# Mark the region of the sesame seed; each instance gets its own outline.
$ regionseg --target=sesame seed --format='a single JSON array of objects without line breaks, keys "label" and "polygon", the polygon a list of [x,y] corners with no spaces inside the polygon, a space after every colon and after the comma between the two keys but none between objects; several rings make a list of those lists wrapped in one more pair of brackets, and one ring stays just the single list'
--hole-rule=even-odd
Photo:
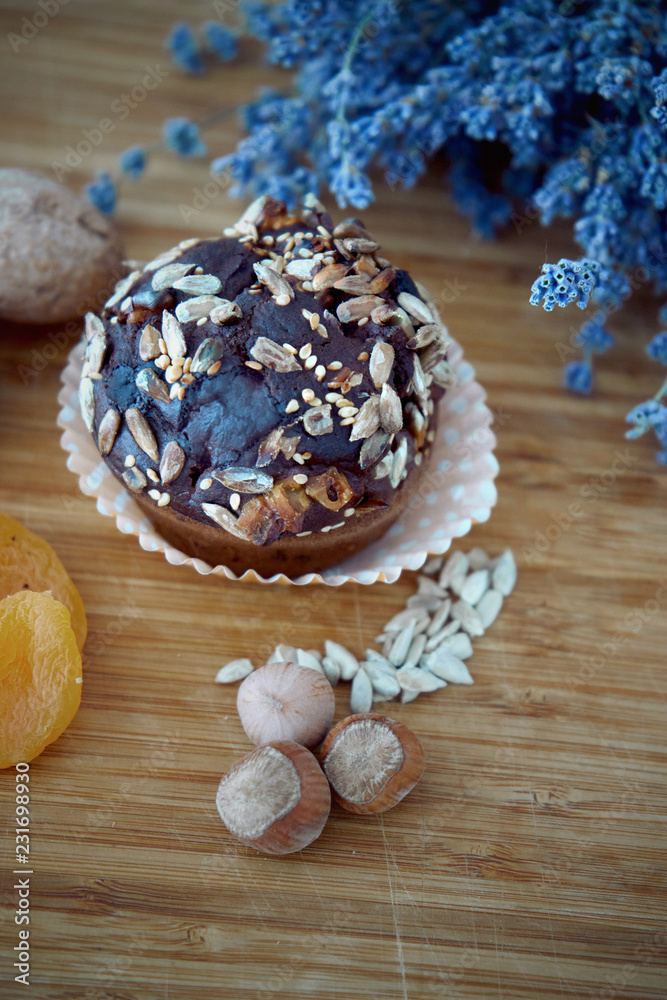
[{"label": "sesame seed", "polygon": [[306,360],[304,364],[305,369],[309,370],[314,368],[317,364],[317,355],[310,355]]},{"label": "sesame seed", "polygon": [[343,427],[348,426],[354,423],[355,422],[355,418],[356,417],[352,416],[346,418],[341,421],[340,426]]},{"label": "sesame seed", "polygon": [[322,405],[322,400],[315,396],[311,401],[311,406],[313,407],[317,407]]},{"label": "sesame seed", "polygon": [[308,480],[308,475],[301,473],[293,476],[294,481],[300,485],[304,485]]},{"label": "sesame seed", "polygon": [[252,288],[248,289],[249,293],[252,294],[257,294],[261,292],[261,287],[257,288]]},{"label": "sesame seed", "polygon": [[434,442],[435,436],[435,432],[431,430],[431,431],[428,432],[426,436],[426,440],[430,443]]},{"label": "sesame seed", "polygon": [[182,385],[178,385],[177,387],[176,385],[178,399],[181,401],[184,399],[185,395],[185,387]]},{"label": "sesame seed", "polygon": [[305,232],[303,235],[305,239],[313,239],[315,233],[311,232]]},{"label": "sesame seed", "polygon": [[197,274],[203,274],[204,272],[203,267],[199,266],[197,268],[196,266],[194,273]]},{"label": "sesame seed", "polygon": [[299,357],[302,359],[307,359],[311,355],[312,349],[312,345],[309,341],[299,349]]},{"label": "sesame seed", "polygon": [[309,388],[307,388],[302,391],[302,397],[305,402],[311,403],[315,399],[315,394],[313,390]]},{"label": "sesame seed", "polygon": [[365,316],[358,320],[358,327],[359,327],[363,326],[369,322],[369,317]]},{"label": "sesame seed", "polygon": [[90,372],[87,377],[93,380],[102,380],[103,377],[101,373],[96,373]]},{"label": "sesame seed", "polygon": [[297,462],[297,464],[301,465],[305,464],[305,460],[301,454],[297,452],[293,455],[293,460]]},{"label": "sesame seed", "polygon": [[318,381],[322,381],[326,374],[326,370],[323,365],[319,364],[315,369],[315,375]]},{"label": "sesame seed", "polygon": [[344,398],[338,393],[336,392],[330,392],[325,395],[325,401],[331,403],[335,403]]},{"label": "sesame seed", "polygon": [[321,532],[324,533],[328,532],[331,530],[331,526],[330,525],[326,525],[321,528]]},{"label": "sesame seed", "polygon": [[170,502],[170,495],[167,493],[162,493],[159,498],[157,502],[158,507],[162,507],[168,505]]},{"label": "sesame seed", "polygon": [[277,306],[285,306],[289,304],[291,300],[290,296],[286,293],[277,295],[274,300]]},{"label": "sesame seed", "polygon": [[322,261],[323,265],[328,266],[329,266],[335,263],[335,261],[334,257],[330,256],[325,256]]},{"label": "sesame seed", "polygon": [[331,238],[331,235],[327,229],[321,225],[318,225],[317,230],[318,233],[326,238]]},{"label": "sesame seed", "polygon": [[327,365],[327,370],[333,371],[340,370],[343,366],[341,362],[337,361],[333,361]]},{"label": "sesame seed", "polygon": [[289,232],[287,232],[280,234],[277,238],[277,242],[282,242],[289,239],[291,235]]},{"label": "sesame seed", "polygon": [[[255,361],[246,361],[244,365],[254,370],[259,371],[263,370],[263,366],[259,362]],[[216,362],[216,364],[220,365],[220,362]],[[210,368],[209,371],[210,373]]]},{"label": "sesame seed", "polygon": [[75,678],[75,683],[80,684],[84,683],[83,682],[83,678],[82,677],[79,677]]},{"label": "sesame seed", "polygon": [[309,452],[304,452],[303,454],[302,452],[302,457],[306,460],[308,460],[312,458],[312,454]]},{"label": "sesame seed", "polygon": [[310,322],[310,318],[312,314],[308,309],[303,308],[301,311],[302,313],[303,318]]},{"label": "sesame seed", "polygon": [[291,413],[297,411],[299,408],[299,402],[295,399],[291,399],[287,404],[285,410],[286,413]]},{"label": "sesame seed", "polygon": [[348,402],[343,395],[337,394],[337,398],[335,401],[335,405],[339,409],[348,405]]},{"label": "sesame seed", "polygon": [[238,510],[239,506],[240,506],[241,498],[239,494],[235,492],[236,493],[232,493],[229,499],[230,506],[234,511]]},{"label": "sesame seed", "polygon": [[295,537],[304,537],[309,536],[313,532],[308,530],[309,531],[305,531],[298,533],[297,533]]},{"label": "sesame seed", "polygon": [[159,338],[158,344],[161,351],[163,355],[167,355],[168,357],[168,351],[167,347],[166,342],[163,338]]},{"label": "sesame seed", "polygon": [[293,345],[286,343],[285,342],[282,346],[284,350],[285,350],[289,353],[295,355],[297,354],[297,350]]},{"label": "sesame seed", "polygon": [[206,316],[201,316],[196,322],[197,327],[205,325],[208,321],[208,317]]},{"label": "sesame seed", "polygon": [[368,361],[370,356],[368,352],[364,351],[358,355],[357,360],[360,361]]},{"label": "sesame seed", "polygon": [[343,526],[344,526],[345,521],[340,521],[342,522],[339,522],[329,526],[329,530],[334,530]]},{"label": "sesame seed", "polygon": [[152,489],[148,491],[148,495],[153,499],[157,501],[160,497],[161,495],[159,490],[155,489]]},{"label": "sesame seed", "polygon": [[317,332],[322,338],[327,339],[328,339],[328,333],[325,327],[320,323],[317,328]]},{"label": "sesame seed", "polygon": [[354,406],[344,406],[339,409],[340,416],[345,418],[353,416],[358,412],[358,408]]},{"label": "sesame seed", "polygon": [[125,467],[130,468],[134,467],[136,463],[136,459],[134,455],[127,455],[124,463]]},{"label": "sesame seed", "polygon": [[417,466],[421,466],[423,457],[421,453],[416,453],[414,457],[414,464]]},{"label": "sesame seed", "polygon": [[202,490],[208,490],[212,486],[213,482],[212,478],[206,478],[201,481],[199,485]]},{"label": "sesame seed", "polygon": [[158,368],[162,370],[166,370],[170,366],[171,362],[168,355],[162,355],[156,359],[155,363]]},{"label": "sesame seed", "polygon": [[180,377],[183,373],[182,367],[178,366],[171,365],[166,368],[165,374],[165,378],[168,383],[171,384],[175,383]]},{"label": "sesame seed", "polygon": [[185,362],[185,358],[179,356],[179,357],[172,358],[172,364],[177,367],[183,367]]},{"label": "sesame seed", "polygon": [[274,245],[275,241],[273,236],[269,235],[265,235],[262,239],[263,244],[270,246]]},{"label": "sesame seed", "polygon": [[310,324],[312,331],[316,331],[319,325],[320,321],[320,317],[318,313],[312,313],[310,319]]},{"label": "sesame seed", "polygon": [[170,392],[170,400],[177,398],[179,391],[180,387],[178,383],[174,383],[171,387]]},{"label": "sesame seed", "polygon": [[112,325],[116,325],[118,322],[118,318],[117,316],[113,316],[110,321],[111,326]]},{"label": "sesame seed", "polygon": [[193,360],[192,357],[187,357],[184,362],[184,371],[186,374],[190,372],[191,365]]},{"label": "sesame seed", "polygon": [[221,366],[221,362],[222,361],[218,360],[211,365],[207,370],[207,375],[212,376],[216,374],[220,371]]},{"label": "sesame seed", "polygon": [[315,255],[312,250],[307,248],[299,249],[298,253],[301,258],[311,258]]},{"label": "sesame seed", "polygon": [[302,282],[301,286],[304,291],[313,292],[314,288],[312,281],[307,280]]},{"label": "sesame seed", "polygon": [[146,472],[149,479],[151,479],[155,483],[159,483],[160,480],[158,474],[151,468],[147,468]]},{"label": "sesame seed", "polygon": [[351,508],[344,511],[344,517],[349,518],[349,517],[354,515],[355,513],[355,508]]}]

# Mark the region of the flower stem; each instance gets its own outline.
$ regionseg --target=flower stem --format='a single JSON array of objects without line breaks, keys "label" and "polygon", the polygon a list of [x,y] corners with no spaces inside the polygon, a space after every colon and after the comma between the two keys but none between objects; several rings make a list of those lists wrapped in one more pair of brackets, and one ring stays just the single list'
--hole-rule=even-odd
[{"label": "flower stem", "polygon": [[652,398],[659,401],[663,396],[667,394],[667,377],[658,391]]}]

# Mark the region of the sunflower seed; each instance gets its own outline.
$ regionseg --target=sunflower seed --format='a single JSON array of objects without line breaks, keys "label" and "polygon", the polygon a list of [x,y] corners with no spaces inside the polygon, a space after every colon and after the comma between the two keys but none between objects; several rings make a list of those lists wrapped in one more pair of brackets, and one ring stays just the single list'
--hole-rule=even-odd
[{"label": "sunflower seed", "polygon": [[391,472],[393,465],[393,454],[389,453],[381,459],[373,470],[373,477],[378,480],[387,477]]},{"label": "sunflower seed", "polygon": [[86,340],[89,342],[96,333],[105,333],[105,328],[101,319],[95,314],[91,312],[87,312],[84,318],[84,327]]},{"label": "sunflower seed", "polygon": [[135,466],[122,473],[122,478],[128,487],[135,491],[139,491],[145,488],[147,484],[147,480],[145,474],[137,467]]},{"label": "sunflower seed", "polygon": [[421,570],[422,573],[426,575],[435,576],[439,574],[443,564],[443,559],[440,557],[432,557],[426,561]]},{"label": "sunflower seed", "polygon": [[415,394],[422,405],[428,398],[427,388],[423,371],[418,354],[413,354],[413,369],[412,386]]},{"label": "sunflower seed", "polygon": [[493,588],[497,590],[504,596],[509,596],[514,588],[517,578],[517,569],[515,560],[511,550],[507,549],[497,560],[493,569],[492,580]]},{"label": "sunflower seed", "polygon": [[468,575],[460,591],[460,595],[463,600],[472,605],[476,605],[483,595],[489,588],[489,572],[486,568],[475,571]]},{"label": "sunflower seed", "polygon": [[160,254],[152,260],[145,264],[143,268],[144,273],[156,270],[170,263],[182,255],[182,248],[180,246],[176,246]]},{"label": "sunflower seed", "polygon": [[201,373],[206,371],[223,356],[224,347],[220,340],[213,338],[206,338],[199,345],[195,353],[190,366],[190,373]]},{"label": "sunflower seed", "polygon": [[106,302],[103,308],[105,310],[110,310],[124,300],[135,282],[141,277],[142,272],[136,269],[116,284],[114,293]]},{"label": "sunflower seed", "polygon": [[412,641],[414,637],[415,625],[414,621],[398,633],[392,644],[388,657],[389,661],[396,667],[401,666],[407,657]]},{"label": "sunflower seed", "polygon": [[470,570],[475,571],[486,568],[489,566],[490,559],[487,553],[482,548],[475,547],[468,552],[467,554]]},{"label": "sunflower seed", "polygon": [[460,627],[460,622],[456,621],[451,621],[429,637],[425,647],[426,652],[430,652],[438,648],[446,640],[459,633]]},{"label": "sunflower seed", "polygon": [[141,335],[139,343],[139,353],[142,360],[147,361],[153,360],[161,355],[161,351],[159,345],[160,333],[153,325],[147,324],[144,328]]},{"label": "sunflower seed", "polygon": [[394,279],[396,275],[396,271],[391,267],[386,267],[374,276],[371,281],[370,291],[371,290],[373,294],[379,294],[387,289]]},{"label": "sunflower seed", "polygon": [[445,680],[438,677],[435,673],[415,667],[403,667],[397,671],[397,679],[402,689],[406,691],[421,693],[426,692],[432,692],[443,688],[447,686]]},{"label": "sunflower seed", "polygon": [[386,448],[389,441],[389,435],[382,430],[378,429],[374,434],[364,440],[359,457],[359,462],[361,469],[366,469],[371,467],[380,457]]},{"label": "sunflower seed", "polygon": [[98,433],[98,448],[102,456],[106,456],[111,451],[120,426],[121,420],[120,415],[115,409],[111,408],[106,411],[100,423]]},{"label": "sunflower seed", "polygon": [[167,289],[171,287],[175,287],[173,283],[188,274],[196,265],[193,263],[186,264],[180,263],[171,263],[156,271],[153,275],[151,282],[152,289],[157,292]]},{"label": "sunflower seed", "polygon": [[218,297],[214,295],[203,295],[184,300],[176,306],[175,313],[177,320],[182,323],[196,321],[205,317],[208,318],[211,312],[216,308],[227,304],[227,300]]},{"label": "sunflower seed", "polygon": [[352,296],[365,296],[371,294],[370,280],[369,276],[353,274],[341,278],[336,281],[333,286],[335,289],[346,293]]},{"label": "sunflower seed", "polygon": [[399,632],[425,617],[423,610],[420,608],[408,608],[398,613],[391,618],[384,627],[384,634]]},{"label": "sunflower seed", "polygon": [[220,526],[236,537],[247,540],[247,534],[237,527],[237,519],[232,512],[225,507],[219,505],[208,503],[202,503],[202,509],[207,516]]},{"label": "sunflower seed", "polygon": [[355,322],[370,315],[376,307],[385,301],[379,297],[372,295],[365,295],[341,302],[336,309],[336,313],[338,320],[342,323],[346,323]]},{"label": "sunflower seed", "polygon": [[394,453],[393,458],[392,466],[390,474],[390,482],[393,488],[397,488],[400,482],[407,463],[408,451],[407,439],[403,437]]},{"label": "sunflower seed", "polygon": [[313,288],[315,292],[333,287],[334,283],[344,277],[349,269],[348,264],[333,264],[323,268],[315,274],[312,280]]},{"label": "sunflower seed", "polygon": [[439,579],[439,583],[440,587],[445,588],[451,587],[452,581],[461,578],[464,580],[467,574],[469,565],[467,556],[462,551],[457,551],[451,555],[445,564],[441,572]]},{"label": "sunflower seed", "polygon": [[362,253],[364,254],[376,252],[380,247],[376,242],[364,236],[358,236],[354,235],[343,239],[343,243],[346,249],[353,253]]},{"label": "sunflower seed", "polygon": [[434,325],[435,321],[428,307],[420,299],[408,292],[400,292],[397,298],[398,304],[408,313],[413,317],[418,320],[420,324]]},{"label": "sunflower seed", "polygon": [[450,364],[446,360],[442,360],[434,367],[430,373],[433,380],[437,385],[443,388],[448,388],[456,385],[458,381],[458,377],[455,371]]},{"label": "sunflower seed", "polygon": [[435,341],[419,352],[420,361],[424,374],[427,375],[431,374],[435,367],[445,358],[447,347],[442,341]]},{"label": "sunflower seed", "polygon": [[304,413],[303,420],[303,426],[305,431],[312,436],[321,436],[333,432],[334,428],[333,421],[331,415],[331,404],[327,403],[316,407],[310,408]]},{"label": "sunflower seed", "polygon": [[387,434],[393,434],[397,433],[402,429],[403,423],[403,412],[400,398],[391,385],[387,382],[382,387],[380,398],[380,414],[381,426]]},{"label": "sunflower seed", "polygon": [[265,366],[280,373],[294,372],[303,370],[293,354],[274,341],[261,335],[250,350],[252,357]]},{"label": "sunflower seed", "polygon": [[167,349],[167,353],[171,358],[184,357],[188,354],[185,340],[180,325],[175,316],[164,309],[162,319],[162,339],[164,339]]},{"label": "sunflower seed", "polygon": [[419,609],[424,617],[437,611],[441,604],[441,598],[433,596],[413,594],[408,599],[406,603],[407,608],[415,609]]},{"label": "sunflower seed", "polygon": [[95,412],[94,387],[93,382],[90,378],[84,377],[80,380],[79,395],[82,416],[85,424],[89,432],[93,432]]},{"label": "sunflower seed", "polygon": [[210,310],[209,319],[217,325],[223,325],[237,319],[241,319],[243,314],[240,306],[235,302],[223,299],[219,299],[220,303]]},{"label": "sunflower seed", "polygon": [[336,686],[341,678],[341,668],[339,663],[327,656],[325,656],[322,661],[322,667],[324,674],[332,687]]},{"label": "sunflower seed", "polygon": [[405,660],[402,665],[404,667],[410,666],[415,667],[419,664],[420,659],[424,651],[426,643],[426,637],[423,633],[414,637]]},{"label": "sunflower seed", "polygon": [[388,670],[376,662],[368,660],[363,662],[361,666],[369,678],[374,692],[389,700],[394,698],[400,694],[401,688],[396,676],[396,672],[393,667]]},{"label": "sunflower seed", "polygon": [[87,345],[84,355],[83,375],[93,375],[98,374],[101,370],[107,348],[107,339],[105,330],[100,333],[99,331],[94,333]]},{"label": "sunflower seed", "polygon": [[495,621],[499,613],[503,603],[503,594],[498,590],[494,589],[490,589],[484,595],[475,607],[483,626],[486,630]]},{"label": "sunflower seed", "polygon": [[297,649],[291,645],[281,643],[276,646],[273,652],[268,659],[266,663],[279,662],[297,663]]},{"label": "sunflower seed", "polygon": [[265,440],[260,443],[258,450],[258,457],[256,465],[259,469],[266,466],[276,459],[281,450],[281,442],[284,432],[284,428],[277,428],[270,433]]},{"label": "sunflower seed", "polygon": [[274,480],[271,475],[251,468],[243,467],[229,467],[228,469],[213,471],[210,475],[229,489],[242,493],[261,494],[273,488]]},{"label": "sunflower seed", "polygon": [[460,622],[462,629],[466,631],[471,637],[480,636],[485,632],[478,614],[474,608],[465,601],[459,600],[452,605],[451,614],[454,619]]},{"label": "sunflower seed", "polygon": [[125,414],[125,419],[129,430],[137,444],[153,461],[157,462],[159,459],[159,454],[156,439],[148,421],[144,414],[137,407],[132,407],[127,410]]},{"label": "sunflower seed", "polygon": [[301,648],[296,648],[296,662],[300,665],[316,671],[321,674],[325,674],[320,661],[314,654]]},{"label": "sunflower seed", "polygon": [[178,290],[192,296],[215,295],[222,287],[220,279],[217,276],[209,274],[196,274],[183,277],[173,282],[173,287]]},{"label": "sunflower seed", "polygon": [[415,334],[407,343],[407,349],[414,351],[419,350],[427,346],[440,337],[441,331],[439,326],[435,324],[429,324],[419,327]]},{"label": "sunflower seed", "polygon": [[225,684],[240,681],[253,672],[253,666],[250,660],[246,658],[242,658],[229,662],[219,669],[215,678],[215,682]]},{"label": "sunflower seed", "polygon": [[444,649],[440,649],[427,655],[422,662],[425,671],[429,671],[436,676],[447,682],[463,684],[472,684],[473,680],[465,664],[456,656]]},{"label": "sunflower seed", "polygon": [[362,439],[368,438],[378,430],[380,422],[380,395],[372,395],[365,402],[356,415],[349,440],[352,442]]},{"label": "sunflower seed", "polygon": [[415,690],[404,689],[401,691],[400,702],[403,704],[409,703],[415,700],[419,697],[420,692]]},{"label": "sunflower seed", "polygon": [[417,595],[423,595],[429,597],[434,597],[444,601],[447,596],[446,592],[439,586],[437,582],[423,575],[419,575],[417,578],[418,589],[417,590]]},{"label": "sunflower seed", "polygon": [[308,280],[312,278],[320,266],[318,262],[312,259],[294,259],[285,264],[285,273],[289,274],[302,280]]},{"label": "sunflower seed", "polygon": [[457,631],[456,633],[443,638],[436,648],[446,650],[462,660],[468,659],[473,653],[473,648],[468,633],[461,631]]},{"label": "sunflower seed", "polygon": [[280,275],[266,265],[260,262],[256,262],[253,266],[257,279],[261,284],[265,285],[274,296],[280,296],[287,295],[289,300],[294,299],[294,291],[291,285]]},{"label": "sunflower seed", "polygon": [[161,480],[163,484],[167,484],[176,479],[182,470],[185,459],[185,453],[179,444],[174,439],[165,446],[159,468]]},{"label": "sunflower seed", "polygon": [[352,681],[350,697],[350,709],[353,714],[369,712],[372,706],[373,700],[373,687],[370,678],[363,668],[359,668]]},{"label": "sunflower seed", "polygon": [[337,663],[340,667],[342,680],[351,680],[355,675],[359,668],[359,663],[356,657],[342,645],[334,641],[326,639],[325,642],[325,648],[326,656],[331,660]]},{"label": "sunflower seed", "polygon": [[138,388],[153,399],[160,402],[169,403],[170,401],[169,389],[163,380],[158,377],[152,369],[148,368],[143,368],[137,375],[135,381]]},{"label": "sunflower seed", "polygon": [[428,637],[436,635],[444,626],[448,618],[451,606],[451,600],[448,597],[441,602],[440,608],[435,613],[433,618],[429,624],[426,633]]}]

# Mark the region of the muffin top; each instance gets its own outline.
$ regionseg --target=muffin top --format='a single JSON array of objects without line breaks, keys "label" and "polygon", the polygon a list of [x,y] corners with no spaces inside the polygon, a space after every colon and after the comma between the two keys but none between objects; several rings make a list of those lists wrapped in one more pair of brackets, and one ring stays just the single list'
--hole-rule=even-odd
[{"label": "muffin top", "polygon": [[263,546],[287,532],[298,535],[341,527],[349,515],[387,508],[413,465],[420,464],[433,436],[434,404],[455,378],[446,360],[446,331],[436,322],[407,272],[393,268],[360,221],[348,218],[335,227],[321,204],[311,196],[299,212],[289,212],[284,204],[266,196],[254,202],[224,238],[188,239],[123,279],[99,316],[88,313],[85,325],[86,344],[80,394],[83,417],[111,469],[130,488],[190,519],[215,524],[237,536]]}]

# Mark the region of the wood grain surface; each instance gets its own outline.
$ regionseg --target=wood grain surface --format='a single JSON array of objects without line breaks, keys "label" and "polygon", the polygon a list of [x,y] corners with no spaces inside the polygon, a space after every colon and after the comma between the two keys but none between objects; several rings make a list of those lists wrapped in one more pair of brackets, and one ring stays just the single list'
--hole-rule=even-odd
[{"label": "wood grain surface", "polygon": [[[656,390],[660,374],[642,349],[655,330],[655,309],[641,299],[610,323],[620,343],[600,364],[596,394],[582,401],[560,389],[562,351],[580,314],[544,314],[528,304],[528,288],[543,261],[574,251],[567,228],[543,230],[534,222],[494,243],[474,242],[435,171],[411,193],[378,186],[378,201],[364,216],[390,257],[412,271],[440,300],[442,312],[488,391],[498,434],[499,502],[490,519],[459,544],[515,550],[520,567],[519,585],[470,662],[475,686],[454,687],[390,711],[422,738],[428,763],[422,782],[401,805],[381,818],[360,819],[335,808],[321,838],[305,852],[283,858],[263,858],[231,841],[216,815],[214,796],[221,773],[249,748],[235,711],[235,690],[212,683],[221,663],[244,654],[261,663],[268,644],[281,640],[319,648],[331,636],[360,654],[415,589],[414,573],[393,584],[325,590],[236,584],[170,566],[119,532],[79,491],[59,446],[56,395],[69,344],[54,346],[53,330],[5,326],[0,339],[0,507],[52,541],[80,590],[89,616],[82,705],[69,730],[31,764],[30,988],[15,983],[14,771],[0,773],[2,881],[0,995],[45,1000],[332,1000],[338,998],[509,1000],[659,1000],[667,995],[665,724],[666,609],[665,474],[656,467],[650,441],[624,442],[624,413]],[[1,163],[45,171],[155,65],[170,73],[65,180],[75,189],[132,143],[154,141],[164,116],[182,114],[198,119],[250,98],[259,83],[287,84],[283,74],[258,64],[256,50],[246,46],[238,63],[201,80],[185,79],[167,64],[161,40],[183,8],[176,3],[54,2],[59,11],[15,53],[6,39],[40,8],[31,3],[3,3]],[[220,192],[186,225],[179,211],[208,180],[206,164],[158,155],[144,180],[124,190],[118,216],[130,257],[145,259],[191,233],[214,234],[237,217],[240,207]],[[211,155],[230,151],[239,132],[232,117],[209,136]],[[195,23],[211,16],[211,5],[195,0],[186,14]],[[346,686],[339,691],[337,719],[346,714]]]}]

